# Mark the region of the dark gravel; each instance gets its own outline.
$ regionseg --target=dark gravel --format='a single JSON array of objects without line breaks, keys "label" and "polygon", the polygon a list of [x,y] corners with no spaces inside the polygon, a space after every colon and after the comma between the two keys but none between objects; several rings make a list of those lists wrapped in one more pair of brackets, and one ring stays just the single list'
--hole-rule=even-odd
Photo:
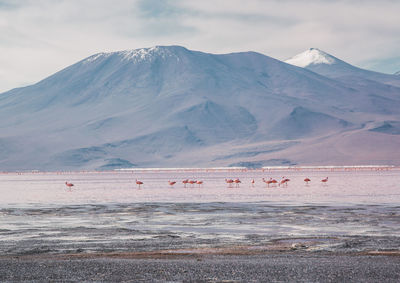
[{"label": "dark gravel", "polygon": [[400,256],[382,256],[322,254],[314,253],[295,254],[288,252],[286,253],[255,255],[207,255],[198,257],[182,256],[177,258],[161,259],[150,259],[114,258],[98,257],[82,259],[72,258],[63,259],[47,257],[18,258],[12,257],[0,259],[0,281],[61,282],[80,282],[84,281],[109,282],[212,282],[400,282]]}]

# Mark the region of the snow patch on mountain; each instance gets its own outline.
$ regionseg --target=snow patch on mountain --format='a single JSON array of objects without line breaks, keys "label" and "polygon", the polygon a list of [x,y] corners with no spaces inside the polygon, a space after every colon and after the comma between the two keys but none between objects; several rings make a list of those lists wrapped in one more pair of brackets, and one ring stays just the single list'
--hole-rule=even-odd
[{"label": "snow patch on mountain", "polygon": [[127,50],[112,52],[104,53],[99,53],[89,57],[83,61],[83,64],[91,63],[91,62],[102,59],[102,60],[112,56],[116,56],[122,58],[122,61],[130,62],[135,63],[139,63],[145,61],[152,61],[156,59],[162,59],[164,60],[168,58],[173,58],[178,61],[180,60],[179,56],[174,52],[178,49],[184,50],[188,50],[184,48],[179,46],[172,46],[168,48],[161,46],[156,46],[148,48],[143,48],[131,50]]},{"label": "snow patch on mountain", "polygon": [[99,53],[91,56],[85,59],[82,63],[85,64],[90,63],[99,59],[102,58],[102,59],[108,57],[112,55],[112,53],[108,53],[102,52],[103,53]]},{"label": "snow patch on mountain", "polygon": [[328,54],[323,51],[316,48],[310,48],[310,49],[303,52],[287,60],[285,60],[286,63],[294,65],[300,67],[306,67],[312,64],[316,65],[317,64],[333,64],[338,61],[337,60],[336,58]]}]

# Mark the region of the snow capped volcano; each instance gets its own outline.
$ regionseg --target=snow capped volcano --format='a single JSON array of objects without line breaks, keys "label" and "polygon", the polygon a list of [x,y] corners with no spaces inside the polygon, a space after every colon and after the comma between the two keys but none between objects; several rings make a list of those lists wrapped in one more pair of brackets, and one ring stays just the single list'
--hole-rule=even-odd
[{"label": "snow capped volcano", "polygon": [[287,63],[310,70],[321,75],[339,80],[344,83],[366,85],[365,90],[377,87],[375,86],[371,86],[371,81],[400,87],[400,80],[398,76],[380,73],[362,69],[354,66],[343,61],[323,51],[316,48],[310,48],[310,49],[295,56],[285,61]]},{"label": "snow capped volcano", "polygon": [[[218,55],[189,50],[179,46],[158,46],[150,48],[95,54],[31,86],[16,89],[0,94],[0,170],[40,169],[44,170],[109,169],[134,166],[147,167],[174,167],[225,166],[243,164],[257,166],[275,164],[373,164],[400,162],[400,153],[396,149],[400,144],[398,130],[400,111],[400,88],[370,81],[368,86],[345,82],[288,64],[256,52],[244,52]],[[314,61],[323,62],[306,66],[347,66],[354,67],[315,49],[310,51]],[[376,147],[381,141],[385,141],[385,147]],[[368,143],[358,144],[360,140]],[[372,150],[376,154],[370,157]]]},{"label": "snow capped volcano", "polygon": [[303,52],[287,60],[285,60],[286,63],[294,65],[300,67],[306,67],[310,65],[325,64],[331,65],[332,64],[338,63],[341,61],[340,60],[328,54],[323,51],[316,48],[310,48],[310,49]]}]

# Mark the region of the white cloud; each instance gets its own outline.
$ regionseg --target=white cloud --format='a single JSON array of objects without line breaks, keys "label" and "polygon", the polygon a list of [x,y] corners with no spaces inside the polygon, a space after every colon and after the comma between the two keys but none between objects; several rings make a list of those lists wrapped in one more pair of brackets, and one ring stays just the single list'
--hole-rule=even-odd
[{"label": "white cloud", "polygon": [[[398,52],[400,44],[400,23],[398,15],[400,8],[400,1],[386,0],[379,1],[343,0],[330,1],[324,0],[279,0],[274,1],[250,0],[246,1],[232,0],[205,0],[201,1],[177,0],[28,0],[0,0],[0,91],[37,81],[75,62],[96,52],[138,48],[159,45],[179,44],[192,49],[216,53],[252,50],[283,60],[311,47],[317,47],[355,65],[363,65],[367,62],[399,56]],[[384,63],[380,70],[385,71]]]}]

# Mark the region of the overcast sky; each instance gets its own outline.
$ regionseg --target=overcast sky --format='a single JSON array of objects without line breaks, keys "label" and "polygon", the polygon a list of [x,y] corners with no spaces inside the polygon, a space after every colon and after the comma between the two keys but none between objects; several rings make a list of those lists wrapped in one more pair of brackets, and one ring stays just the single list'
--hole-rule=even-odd
[{"label": "overcast sky", "polygon": [[0,92],[16,87],[32,84],[82,59],[98,52],[134,49],[159,45],[181,45],[193,50],[215,53],[224,53],[242,51],[256,51],[283,61],[311,47],[316,47],[354,65],[382,72],[393,73],[400,70],[400,0],[394,0],[270,0],[84,0],[0,0]]}]

